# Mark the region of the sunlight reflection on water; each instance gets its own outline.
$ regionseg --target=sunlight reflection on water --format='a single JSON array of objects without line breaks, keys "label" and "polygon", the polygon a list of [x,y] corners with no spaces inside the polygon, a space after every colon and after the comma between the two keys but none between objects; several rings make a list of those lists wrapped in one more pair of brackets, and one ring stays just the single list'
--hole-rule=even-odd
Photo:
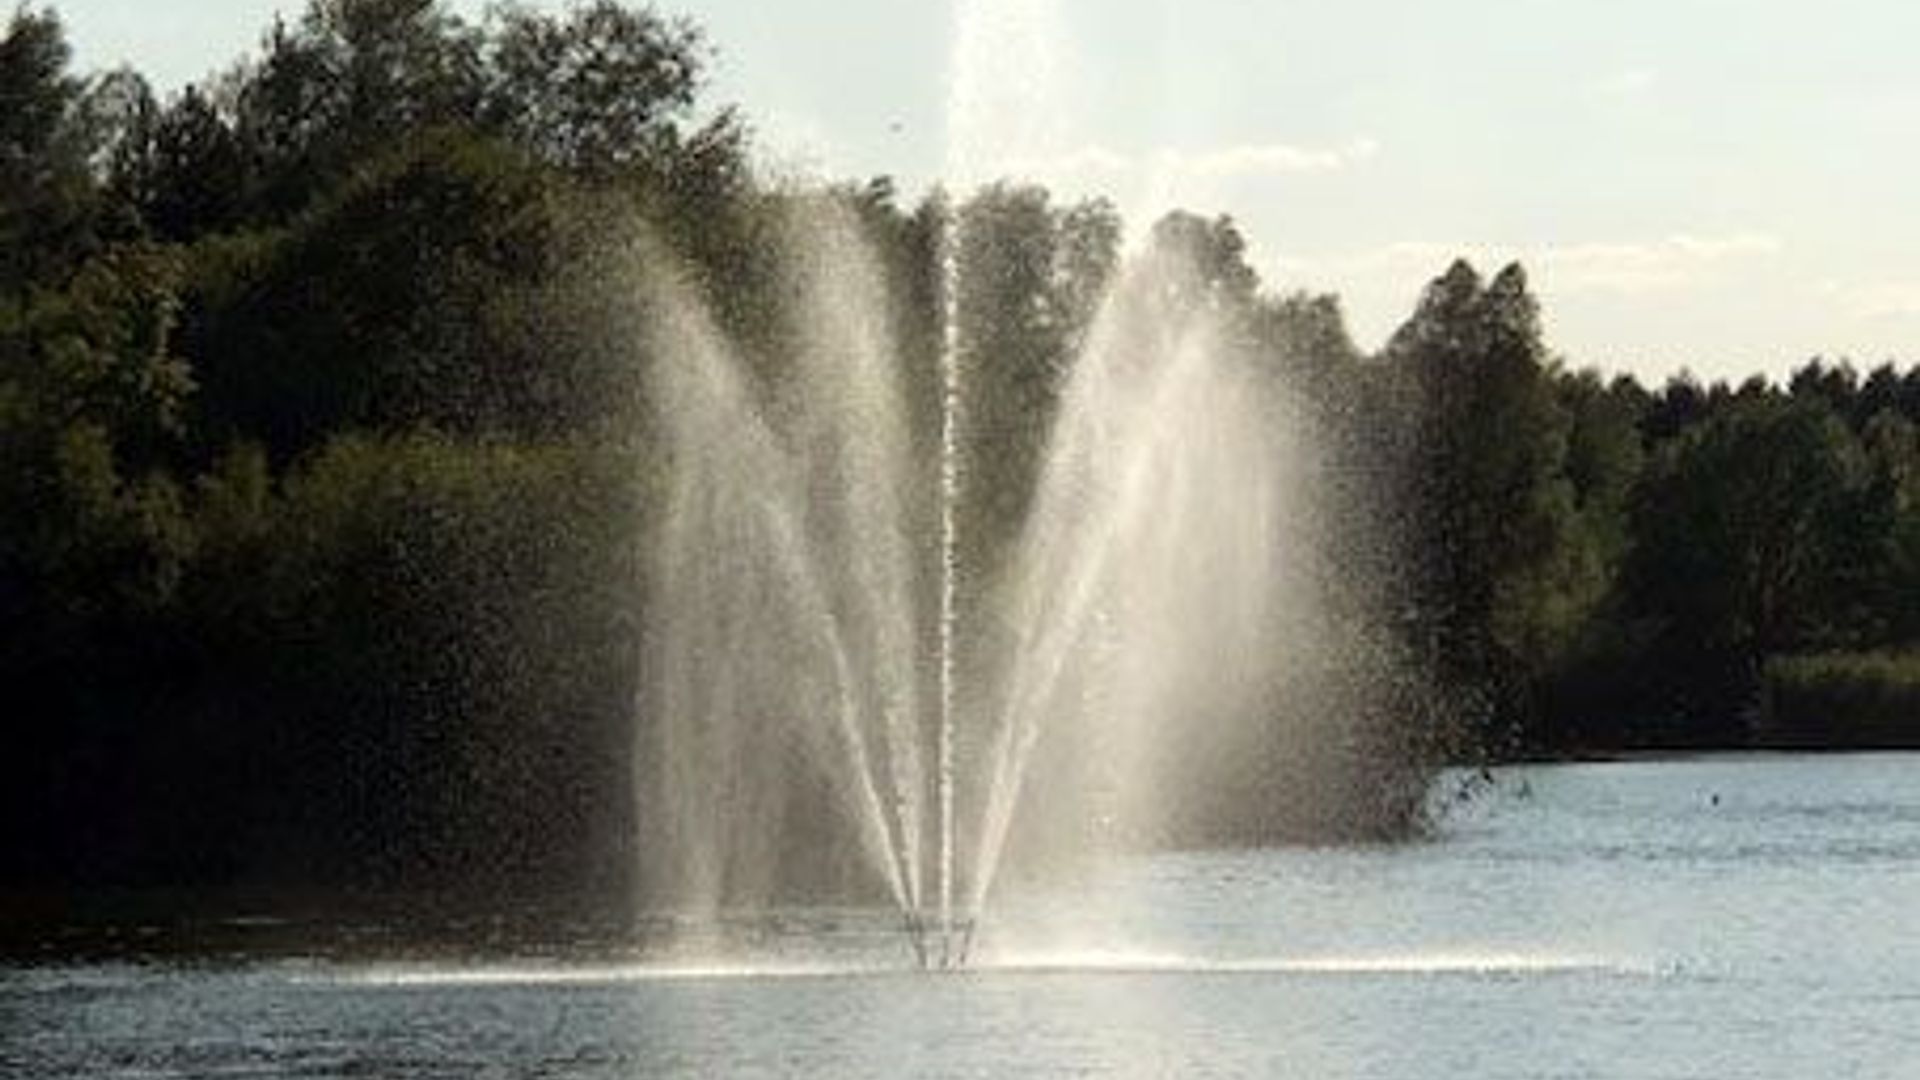
[{"label": "sunlight reflection on water", "polygon": [[[1620,976],[1653,977],[1673,972],[1674,966],[1645,960],[1578,955],[1503,953],[1451,953],[1420,955],[1373,955],[1219,959],[1161,953],[1102,950],[987,956],[964,970],[948,973],[948,977],[982,979],[1003,976],[1061,975],[1530,976],[1583,973]],[[525,964],[457,964],[406,966],[375,965],[296,977],[295,982],[364,986],[413,987],[587,985],[686,980],[761,980],[919,977],[919,972],[898,966],[822,961],[810,963],[662,963],[537,965]]]}]

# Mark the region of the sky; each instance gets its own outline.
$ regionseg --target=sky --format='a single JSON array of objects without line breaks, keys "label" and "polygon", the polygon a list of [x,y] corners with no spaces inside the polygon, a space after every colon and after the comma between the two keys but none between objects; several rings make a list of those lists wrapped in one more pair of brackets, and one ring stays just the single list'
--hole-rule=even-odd
[{"label": "sky", "polygon": [[[708,100],[742,107],[770,172],[852,178],[891,174],[910,195],[943,178],[961,188],[998,175],[1040,180],[1065,197],[1111,196],[1137,230],[1171,207],[1234,217],[1268,288],[1339,292],[1360,345],[1378,346],[1456,255],[1489,273],[1518,258],[1541,296],[1549,343],[1570,364],[1660,381],[1684,368],[1706,379],[1782,374],[1813,356],[1920,364],[1920,4],[1899,0],[1448,0],[667,0],[657,6],[702,24],[716,51]],[[292,0],[56,0],[83,71],[129,62],[166,89],[205,75],[254,45],[276,9],[297,12]],[[481,0],[453,0],[453,9],[477,16]]]}]

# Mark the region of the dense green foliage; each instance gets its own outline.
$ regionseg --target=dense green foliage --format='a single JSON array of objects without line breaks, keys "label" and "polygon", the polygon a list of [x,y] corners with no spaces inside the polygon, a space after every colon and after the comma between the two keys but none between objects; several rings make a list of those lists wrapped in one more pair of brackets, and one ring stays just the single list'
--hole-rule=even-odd
[{"label": "dense green foliage", "polygon": [[0,234],[0,676],[6,684],[0,875],[21,882],[367,883],[538,882],[545,887],[618,887],[631,861],[627,770],[639,603],[633,542],[654,470],[632,432],[638,364],[599,311],[611,290],[580,287],[622,257],[608,224],[647,219],[722,243],[751,224],[742,128],[730,113],[694,115],[703,43],[691,27],[603,2],[553,18],[506,8],[474,27],[421,0],[321,0],[216,83],[158,102],[135,74],[75,78],[56,16],[21,8],[0,43]]},{"label": "dense green foliage", "polygon": [[1920,715],[1920,654],[1910,650],[1811,654],[1775,657],[1767,663],[1764,710],[1756,730],[1757,741],[1769,747],[1912,747],[1916,717]]},{"label": "dense green foliage", "polygon": [[[851,206],[882,262],[922,449],[936,445],[943,241],[954,235],[960,356],[968,383],[967,571],[985,577],[1023,518],[1061,381],[1119,264],[1121,221],[1105,202],[1061,205],[1040,187],[1004,185],[902,208],[889,182],[798,193],[755,180],[742,119],[700,102],[704,40],[690,25],[602,0],[554,17],[508,7],[473,25],[429,0],[317,0],[223,77],[159,101],[136,73],[75,76],[57,17],[20,7],[0,37],[0,686],[0,880],[231,883],[499,881],[617,889],[630,869],[632,712],[643,607],[638,544],[662,469],[642,409],[646,307],[625,290],[635,259],[673,259],[771,386],[783,373],[779,231],[783,203],[827,196]],[[1265,292],[1231,220],[1175,213],[1152,227],[1150,243],[1191,255],[1204,290],[1244,345],[1299,395],[1299,421],[1314,430],[1336,618],[1387,625],[1353,676],[1383,682],[1393,724],[1355,724],[1355,747],[1400,781],[1445,751],[1481,755],[1632,744],[1744,744],[1766,687],[1819,683],[1827,669],[1784,655],[1888,648],[1920,641],[1920,372],[1809,363],[1787,385],[1701,386],[1684,376],[1657,390],[1566,370],[1550,352],[1522,270],[1447,269],[1379,356],[1354,348],[1335,297]],[[1361,796],[1378,811],[1295,831],[1393,833],[1418,815],[1418,784]]]}]

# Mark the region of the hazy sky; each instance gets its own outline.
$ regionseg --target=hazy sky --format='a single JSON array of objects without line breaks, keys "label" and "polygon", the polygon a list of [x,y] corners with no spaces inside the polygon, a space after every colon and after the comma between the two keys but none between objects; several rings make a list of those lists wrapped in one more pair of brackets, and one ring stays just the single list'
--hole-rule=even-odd
[{"label": "hazy sky", "polygon": [[[1339,291],[1363,346],[1377,345],[1456,252],[1491,270],[1511,257],[1526,263],[1544,300],[1550,341],[1572,362],[1660,378],[1684,365],[1707,377],[1781,372],[1812,354],[1920,361],[1920,6],[1903,0],[1449,0],[944,0],[687,0],[660,5],[702,22],[719,51],[712,98],[742,104],[779,169],[853,176],[892,173],[913,193],[936,175],[1029,174],[1064,192],[1108,192],[1138,226],[1169,205],[1236,216],[1268,285]],[[84,68],[129,61],[169,87],[212,70],[253,43],[275,9],[302,6],[274,0],[66,0],[58,3]]]}]

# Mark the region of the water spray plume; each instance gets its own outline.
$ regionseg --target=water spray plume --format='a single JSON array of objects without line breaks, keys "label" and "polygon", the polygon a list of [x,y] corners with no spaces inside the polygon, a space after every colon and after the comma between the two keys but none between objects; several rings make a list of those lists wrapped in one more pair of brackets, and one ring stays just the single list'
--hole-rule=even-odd
[{"label": "water spray plume", "polygon": [[[1149,253],[1119,275],[1056,387],[1051,431],[1030,479],[1029,513],[1016,534],[992,545],[971,534],[986,479],[968,472],[996,435],[972,429],[973,368],[1001,363],[975,336],[967,214],[947,204],[937,243],[939,290],[934,389],[940,436],[931,457],[910,438],[909,354],[893,336],[895,305],[854,212],[826,195],[789,199],[779,262],[791,367],[772,381],[717,329],[696,289],[655,274],[651,392],[673,479],[650,551],[648,650],[641,703],[651,736],[641,755],[655,902],[679,912],[764,911],[802,899],[849,852],[892,901],[916,965],[941,970],[964,966],[1002,866],[1015,859],[1037,867],[1072,858],[1090,835],[1149,836],[1184,782],[1156,770],[1183,738],[1234,745],[1272,656],[1284,459],[1263,385],[1233,349],[1207,285],[1186,259]],[[1041,155],[1057,120],[1009,91],[1008,78],[1046,78],[1050,9],[1023,0],[969,0],[959,6],[948,131],[951,179],[977,184],[1001,157]]]}]

